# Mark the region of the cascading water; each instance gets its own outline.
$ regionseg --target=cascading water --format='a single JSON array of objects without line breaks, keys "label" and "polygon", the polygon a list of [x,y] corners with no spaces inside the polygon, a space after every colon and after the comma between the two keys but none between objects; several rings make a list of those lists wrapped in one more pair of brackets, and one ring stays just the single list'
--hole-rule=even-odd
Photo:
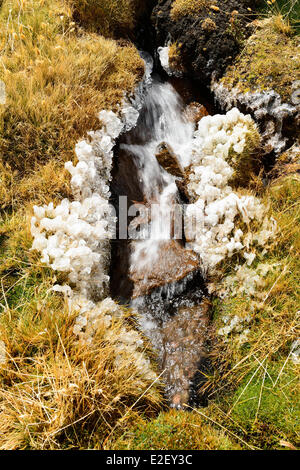
[{"label": "cascading water", "polygon": [[205,290],[196,255],[184,247],[184,234],[176,232],[174,228],[175,220],[182,218],[182,213],[175,217],[175,213],[182,202],[177,178],[160,165],[157,156],[161,145],[167,147],[174,157],[183,174],[191,159],[192,142],[195,126],[193,122],[187,118],[183,102],[173,86],[154,78],[148,87],[139,120],[135,129],[123,137],[119,147],[119,153],[113,173],[112,194],[116,204],[118,196],[128,196],[128,206],[132,204],[138,209],[136,218],[133,210],[128,229],[130,235],[132,227],[139,226],[139,230],[135,235],[134,239],[117,241],[113,247],[113,264],[118,265],[118,274],[111,273],[112,293],[139,313],[138,317],[141,330],[149,337],[158,356],[158,361],[164,373],[163,378],[166,385],[166,394],[172,406],[180,407],[191,398],[193,381],[197,380],[197,371],[204,358],[205,343],[208,324],[207,305],[203,305]]},{"label": "cascading water", "polygon": [[143,142],[139,144],[124,144],[120,147],[133,155],[136,165],[144,196],[146,201],[154,203],[154,208],[151,212],[151,220],[150,227],[146,227],[150,233],[140,235],[149,235],[144,241],[135,242],[131,260],[131,270],[147,269],[158,259],[160,248],[164,241],[172,239],[172,223],[171,219],[172,207],[179,198],[175,177],[163,169],[159,164],[155,155],[159,144],[163,142],[169,145],[177,157],[182,167],[187,166],[190,161],[191,147],[190,143],[193,137],[194,125],[183,116],[183,103],[171,84],[156,81],[151,86],[146,96],[143,114],[135,132]]}]

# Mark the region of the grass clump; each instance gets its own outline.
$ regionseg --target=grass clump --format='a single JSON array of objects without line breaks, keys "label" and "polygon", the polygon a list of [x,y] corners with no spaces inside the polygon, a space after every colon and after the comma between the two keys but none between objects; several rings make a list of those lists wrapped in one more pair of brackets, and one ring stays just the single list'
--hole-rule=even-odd
[{"label": "grass clump", "polygon": [[279,32],[282,32],[287,34],[300,33],[300,5],[298,0],[266,0],[265,3],[265,10],[267,11],[267,15],[270,15],[274,17],[274,22],[275,26]]},{"label": "grass clump", "polygon": [[74,11],[74,18],[80,21],[85,27],[89,27],[103,35],[130,35],[136,26],[138,18],[142,15],[153,2],[153,0],[74,0],[70,0]]},{"label": "grass clump", "polygon": [[211,4],[211,0],[175,0],[172,5],[170,15],[172,20],[176,21],[185,16],[194,16],[196,17]]},{"label": "grass clump", "polygon": [[217,429],[209,424],[196,412],[171,411],[162,413],[155,419],[151,421],[143,420],[126,432],[109,447],[115,450],[183,450],[237,450],[241,448],[239,444],[226,435],[222,429]]},{"label": "grass clump", "polygon": [[142,412],[149,416],[154,415],[159,407],[160,396],[155,386],[141,376],[129,354],[122,358],[122,364],[117,365],[115,344],[120,336],[123,325],[121,320],[114,321],[110,334],[110,340],[107,339],[105,322],[98,329],[92,345],[88,347],[77,342],[73,330],[76,315],[69,312],[65,306],[50,294],[39,284],[34,287],[39,289],[39,294],[32,298],[30,308],[28,296],[19,296],[19,303],[24,302],[27,306],[21,313],[17,307],[7,309],[1,314],[0,335],[6,347],[8,362],[0,368],[0,449],[102,449],[105,441],[111,434],[118,435],[130,424],[136,421],[136,416]]},{"label": "grass clump", "polygon": [[[49,196],[52,187],[55,194],[61,193],[62,197],[66,195],[65,179],[62,175],[64,162],[73,158],[75,143],[84,136],[87,130],[100,128],[97,113],[102,109],[117,108],[123,97],[123,92],[132,92],[143,71],[143,64],[136,49],[129,43],[123,46],[95,34],[86,32],[76,26],[72,19],[72,11],[67,2],[63,0],[26,0],[19,2],[4,0],[0,12],[1,59],[0,78],[5,85],[6,99],[5,104],[0,104],[0,155],[1,177],[0,181],[1,207],[15,207],[27,200],[36,203],[44,202]],[[48,186],[49,180],[53,180],[50,188]]]},{"label": "grass clump", "polygon": [[235,62],[234,66],[229,67],[222,81],[229,88],[237,87],[242,92],[268,90],[272,89],[279,93],[283,100],[290,101],[293,91],[293,83],[300,79],[300,74],[298,64],[300,60],[298,42],[298,38],[290,35],[290,29],[288,23],[279,15],[260,21],[255,32],[247,41],[243,50]]},{"label": "grass clump", "polygon": [[[50,290],[55,283],[65,284],[64,275],[54,276],[53,271],[44,267],[40,262],[38,253],[30,250],[32,242],[29,223],[31,212],[22,216],[19,212],[2,218],[0,225],[0,280],[1,284],[0,309],[0,449],[102,449],[107,438],[122,434],[125,428],[135,423],[140,412],[149,417],[157,414],[161,401],[159,389],[150,379],[146,379],[135,365],[135,358],[130,354],[117,356],[116,347],[125,327],[128,332],[132,327],[126,316],[112,321],[108,335],[106,321],[100,321],[91,346],[79,342],[73,331],[78,313],[71,312],[62,297]],[[5,348],[5,361],[3,361],[3,344]]]}]

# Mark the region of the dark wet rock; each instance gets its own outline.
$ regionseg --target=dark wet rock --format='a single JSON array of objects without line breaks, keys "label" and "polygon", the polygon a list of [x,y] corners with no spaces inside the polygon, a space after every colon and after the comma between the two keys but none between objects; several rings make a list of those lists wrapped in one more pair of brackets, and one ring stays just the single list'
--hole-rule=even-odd
[{"label": "dark wet rock", "polygon": [[[115,208],[117,214],[119,214],[119,196],[127,195],[127,203],[129,207],[137,201],[143,200],[144,196],[142,186],[138,177],[135,161],[134,157],[130,153],[119,149],[116,152],[117,156],[114,160],[112,172],[111,193],[111,203]],[[119,301],[126,302],[130,299],[133,289],[133,284],[128,274],[130,265],[130,242],[127,238],[123,239],[119,239],[119,229],[120,219],[118,219],[117,234],[116,239],[111,241],[111,259],[110,282],[110,295]]]},{"label": "dark wet rock", "polygon": [[[157,46],[164,46],[173,43],[180,44],[180,56],[183,67],[191,77],[200,79],[205,83],[209,85],[213,74],[217,77],[221,77],[227,67],[231,64],[241,49],[243,39],[249,36],[251,32],[246,26],[253,18],[253,10],[257,2],[249,0],[224,0],[218,12],[209,8],[204,10],[197,16],[184,16],[174,21],[170,15],[172,0],[159,0],[152,14],[152,22],[155,29]],[[238,15],[231,15],[237,10]],[[250,6],[252,11],[247,10]]]},{"label": "dark wet rock", "polygon": [[288,175],[300,172],[300,143],[298,142],[291,147],[278,157],[275,165],[271,171],[269,175],[272,179],[279,178]]},{"label": "dark wet rock", "polygon": [[166,142],[162,142],[158,147],[155,155],[159,163],[167,172],[176,177],[183,178],[184,176],[184,172],[176,156],[170,146]]},{"label": "dark wet rock", "polygon": [[194,394],[193,386],[196,376],[200,374],[202,368],[207,362],[209,327],[210,319],[209,317],[210,305],[206,298],[200,305],[189,307],[179,307],[176,315],[168,320],[162,327],[163,355],[161,365],[161,369],[165,371],[163,375],[163,380],[168,384],[166,388],[166,394],[172,407],[183,408],[185,404],[193,402]]},{"label": "dark wet rock", "polygon": [[186,107],[185,111],[185,115],[188,120],[192,122],[197,123],[204,117],[208,115],[209,115],[209,113],[205,107],[201,104],[196,102],[192,102]]},{"label": "dark wet rock", "polygon": [[[159,163],[167,172],[176,177],[175,181],[180,195],[181,202],[185,203],[189,203],[189,196],[187,188],[187,181],[186,172],[181,166],[176,156],[169,145],[163,142],[158,146],[156,157]],[[200,116],[209,115],[205,107],[197,103],[193,103],[186,108],[190,120],[197,119],[201,120]]]},{"label": "dark wet rock", "polygon": [[149,267],[138,269],[130,273],[130,278],[134,285],[134,288],[132,296],[134,298],[147,295],[153,290],[165,285],[175,283],[183,279],[190,274],[199,270],[199,261],[197,256],[194,252],[187,250],[177,241],[171,240],[172,241],[161,242],[159,250],[159,255]]}]

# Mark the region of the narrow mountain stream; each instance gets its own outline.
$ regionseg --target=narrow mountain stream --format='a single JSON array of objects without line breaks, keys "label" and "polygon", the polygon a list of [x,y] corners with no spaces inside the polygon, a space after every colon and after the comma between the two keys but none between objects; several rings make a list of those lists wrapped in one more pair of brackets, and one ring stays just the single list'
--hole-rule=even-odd
[{"label": "narrow mountain stream", "polygon": [[[189,203],[185,191],[185,173],[190,163],[195,122],[201,112],[206,113],[205,108],[199,104],[186,105],[170,81],[164,81],[158,76],[154,76],[148,86],[137,126],[121,138],[115,156],[111,187],[112,201],[117,210],[119,235],[112,243],[111,284],[111,295],[120,302],[133,308],[138,314],[140,328],[150,340],[156,353],[163,380],[166,386],[166,395],[171,406],[179,408],[186,403],[198,403],[202,400],[197,395],[197,389],[203,377],[201,370],[207,366],[207,350],[209,346],[209,301],[196,254],[185,247],[184,216],[184,204]],[[148,67],[151,67],[151,58],[147,56]]]}]

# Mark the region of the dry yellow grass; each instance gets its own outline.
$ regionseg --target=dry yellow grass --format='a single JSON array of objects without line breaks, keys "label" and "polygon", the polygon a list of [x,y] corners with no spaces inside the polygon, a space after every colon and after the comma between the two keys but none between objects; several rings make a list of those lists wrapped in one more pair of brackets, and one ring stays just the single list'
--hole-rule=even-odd
[{"label": "dry yellow grass", "polygon": [[140,15],[146,11],[148,6],[154,3],[153,0],[71,0],[70,3],[74,11],[74,17],[82,24],[104,35],[130,35],[136,25]]},{"label": "dry yellow grass", "polygon": [[211,0],[175,0],[172,5],[170,16],[175,21],[179,19],[184,16],[190,15],[191,16],[197,16],[206,8],[211,4]]},{"label": "dry yellow grass", "polygon": [[[64,184],[60,174],[65,161],[73,158],[75,143],[84,136],[87,130],[98,128],[99,124],[96,114],[103,108],[115,108],[122,98],[124,91],[132,92],[143,71],[143,64],[136,49],[129,43],[121,45],[92,33],[87,33],[76,26],[72,19],[72,11],[64,0],[25,0],[21,2],[13,2],[5,0],[0,11],[0,38],[1,50],[0,79],[4,82],[6,90],[6,103],[0,106],[0,161],[7,174],[2,176],[0,181],[1,207],[10,206],[25,199],[38,202],[49,194],[39,181],[41,171],[49,175],[50,167],[42,171],[42,165],[56,161],[57,187],[55,192],[65,192]],[[28,190],[28,177],[35,187],[34,193]],[[19,180],[26,176],[25,187]],[[11,187],[19,188],[11,196]]]},{"label": "dry yellow grass", "polygon": [[274,27],[277,31],[288,36],[291,35],[292,31],[292,28],[289,21],[289,18],[285,18],[279,13],[273,17],[273,21]]},{"label": "dry yellow grass", "polygon": [[113,322],[110,341],[104,340],[104,329],[99,328],[92,348],[82,348],[72,332],[75,318],[58,295],[50,290],[54,283],[65,283],[64,275],[55,276],[52,271],[41,265],[38,255],[31,250],[30,221],[33,203],[43,204],[70,196],[69,179],[64,168],[64,161],[73,159],[75,143],[89,130],[100,128],[96,114],[103,108],[116,110],[126,92],[132,92],[143,73],[143,64],[136,49],[128,42],[120,43],[83,30],[74,23],[70,3],[62,0],[24,0],[20,2],[5,0],[0,11],[0,42],[1,48],[0,79],[5,83],[6,101],[0,105],[0,339],[4,343],[8,361],[0,367],[0,449],[100,448],[112,430],[116,433],[137,418],[138,409],[152,417],[161,399],[157,387],[141,377],[131,357],[123,358],[120,368],[115,366],[115,345],[123,325],[130,327],[125,319]]},{"label": "dry yellow grass", "polygon": [[36,286],[39,290],[39,303],[26,308],[20,312],[19,305],[12,309],[7,309],[2,313],[0,327],[0,336],[6,345],[8,360],[7,364],[0,366],[0,449],[16,449],[101,448],[113,429],[116,436],[131,423],[136,422],[139,411],[153,416],[159,408],[160,396],[155,386],[141,376],[131,356],[123,357],[121,365],[115,366],[115,345],[121,333],[122,321],[115,321],[111,329],[111,341],[105,335],[106,326],[99,327],[91,348],[78,343],[72,331],[75,318],[59,300],[42,291],[41,286]]}]

